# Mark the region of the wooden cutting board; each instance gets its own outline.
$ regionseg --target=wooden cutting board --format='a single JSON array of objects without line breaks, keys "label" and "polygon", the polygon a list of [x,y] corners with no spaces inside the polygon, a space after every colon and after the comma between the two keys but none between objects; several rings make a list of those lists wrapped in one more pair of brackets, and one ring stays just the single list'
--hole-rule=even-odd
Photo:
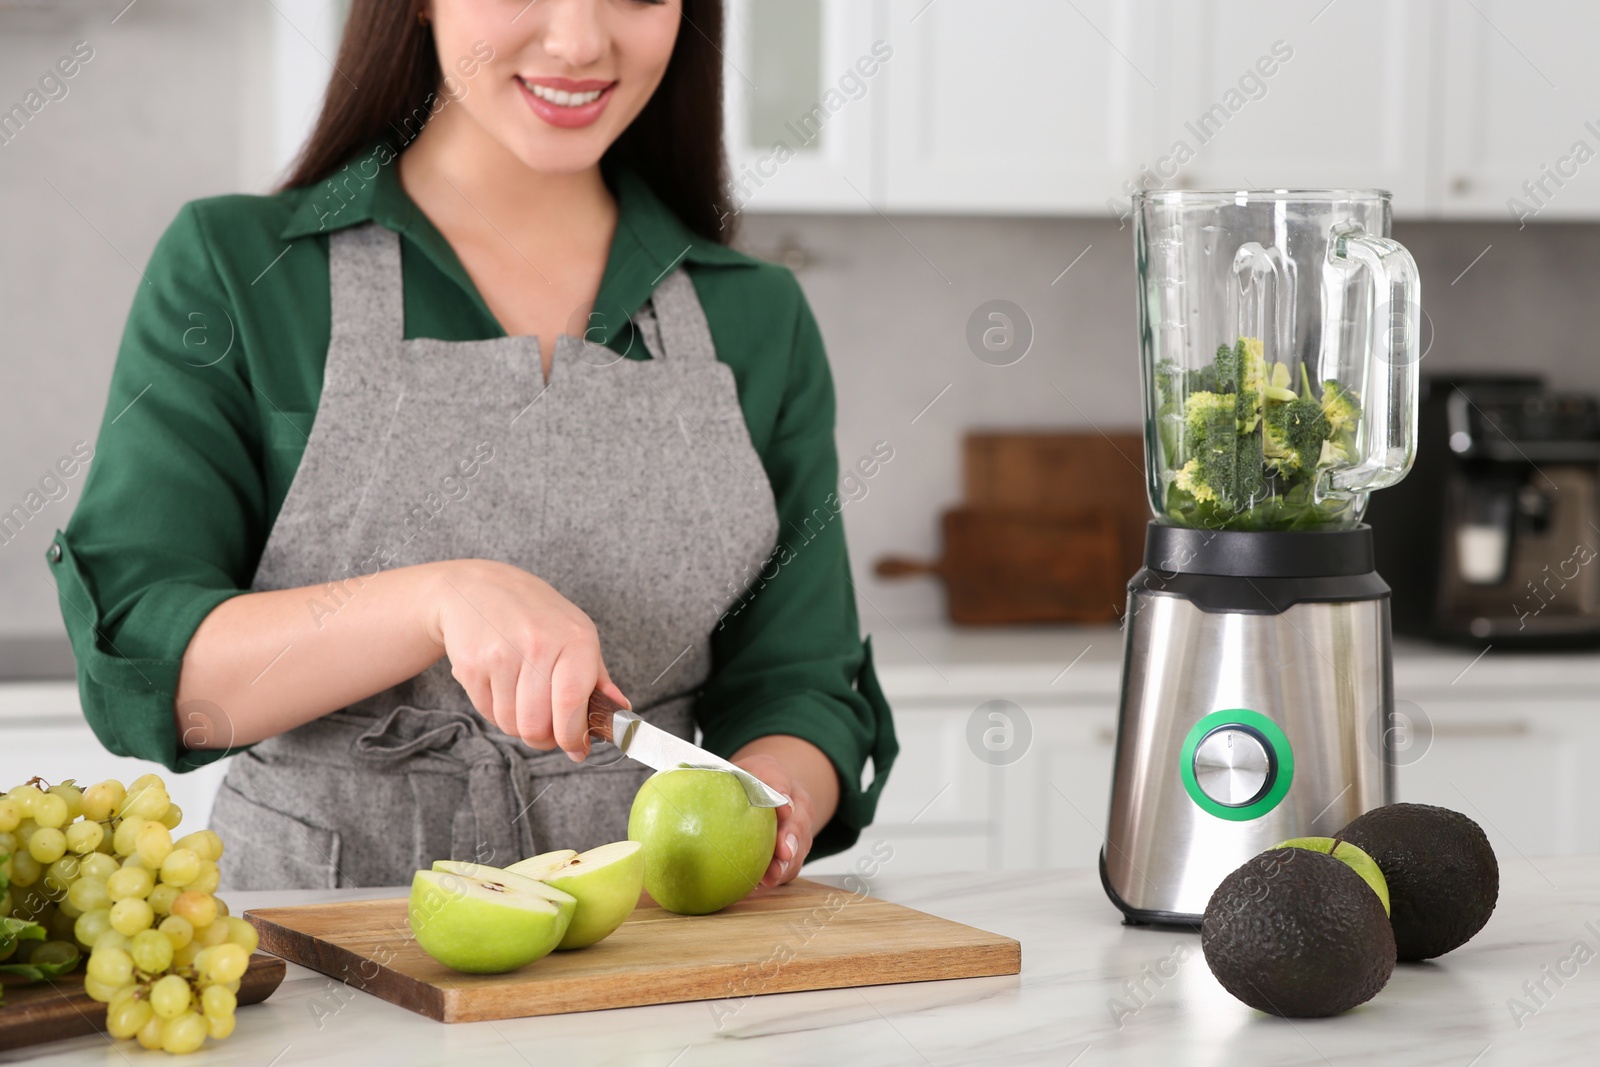
[{"label": "wooden cutting board", "polygon": [[1121,547],[1117,568],[1124,582],[1142,567],[1146,527],[1152,516],[1145,481],[1145,446],[1142,432],[1113,430],[1106,433],[1010,432],[969,432],[964,443],[965,502],[968,506],[1062,513],[1097,510],[1117,523]]},{"label": "wooden cutting board", "polygon": [[646,902],[608,939],[587,949],[553,954],[509,974],[484,976],[455,973],[427,956],[410,935],[404,898],[250,910],[243,916],[257,927],[263,948],[415,1012],[446,1022],[487,1020],[804,990],[1012,974],[1020,972],[1019,942],[873,898],[801,879],[773,891],[761,891],[712,916],[679,916]]},{"label": "wooden cutting board", "polygon": [[[103,1031],[105,1027],[106,1005],[92,1000],[83,990],[82,968],[76,972],[50,982],[24,986],[6,986],[5,1005],[0,1008],[0,1051]],[[249,1005],[265,1000],[283,981],[286,971],[285,960],[259,952],[253,955],[237,995],[239,1005]]]},{"label": "wooden cutting board", "polygon": [[965,507],[946,511],[943,516],[944,557],[935,563],[893,556],[878,559],[875,572],[884,578],[934,573],[945,581],[949,619],[961,625],[1007,625],[1033,623],[1112,621],[1125,597],[1117,522],[1111,517],[1096,512],[1056,513],[1028,510]]}]

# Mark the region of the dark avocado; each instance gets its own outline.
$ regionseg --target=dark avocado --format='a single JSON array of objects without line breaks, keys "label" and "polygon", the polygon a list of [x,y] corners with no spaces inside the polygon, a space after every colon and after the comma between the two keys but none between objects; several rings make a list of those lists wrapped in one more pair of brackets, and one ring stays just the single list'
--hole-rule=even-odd
[{"label": "dark avocado", "polygon": [[1241,1001],[1264,1012],[1286,1017],[1317,1017],[1338,1014],[1371,999],[1388,982],[1396,962],[1394,936],[1378,896],[1351,867],[1329,855],[1299,848],[1277,848],[1263,852],[1226,877],[1211,897],[1202,921],[1201,942],[1206,962],[1221,985]]},{"label": "dark avocado", "polygon": [[1496,906],[1499,886],[1498,862],[1482,828],[1468,816],[1442,807],[1403,802],[1374,809],[1353,820],[1337,835],[1367,852],[1383,871],[1391,897],[1391,919],[1400,961],[1420,961],[1443,955],[1462,945],[1483,928]]}]

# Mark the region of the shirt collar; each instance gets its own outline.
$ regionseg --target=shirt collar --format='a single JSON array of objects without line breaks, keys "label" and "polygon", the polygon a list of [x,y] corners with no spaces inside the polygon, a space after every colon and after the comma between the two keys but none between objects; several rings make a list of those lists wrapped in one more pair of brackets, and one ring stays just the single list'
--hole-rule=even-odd
[{"label": "shirt collar", "polygon": [[[733,249],[695,234],[661,201],[643,178],[627,168],[619,168],[607,175],[619,205],[618,222],[586,338],[605,345],[626,331],[628,322],[662,280],[682,263],[722,266],[752,266],[756,261]],[[475,298],[488,318],[494,319],[449,243],[403,189],[398,177],[396,152],[380,141],[319,185],[300,190],[303,200],[280,235],[286,241],[375,221],[411,240],[449,277]]]}]

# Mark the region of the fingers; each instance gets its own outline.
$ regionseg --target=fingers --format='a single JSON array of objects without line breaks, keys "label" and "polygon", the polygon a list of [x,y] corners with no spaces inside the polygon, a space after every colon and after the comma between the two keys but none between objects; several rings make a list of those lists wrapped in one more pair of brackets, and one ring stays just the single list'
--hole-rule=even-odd
[{"label": "fingers", "polygon": [[628,710],[632,710],[631,702],[624,695],[620,689],[612,680],[602,658],[599,665],[599,678],[595,688],[609,698]]},{"label": "fingers", "polygon": [[493,664],[488,673],[488,682],[491,710],[486,716],[503,731],[515,735],[517,728],[516,702],[518,686],[518,672],[515,664]]},{"label": "fingers", "polygon": [[791,778],[782,764],[770,756],[762,754],[735,761],[767,784],[791,796],[791,803],[778,809],[778,821],[773,857],[760,881],[761,885],[769,888],[784,884],[798,875],[812,845],[812,820],[809,794],[799,782]]},{"label": "fingers", "polygon": [[452,660],[451,667],[452,675],[462,686],[473,706],[482,716],[499,725],[494,716],[494,701],[488,673],[472,670],[463,670]]},{"label": "fingers", "polygon": [[530,660],[524,659],[516,680],[515,716],[508,733],[519,737],[533,749],[548,750],[555,747],[556,741],[552,726],[551,693],[548,670],[541,670]]},{"label": "fingers", "polygon": [[550,684],[554,740],[575,761],[581,762],[589,752],[588,716],[588,697],[596,689],[601,673],[600,655],[597,637],[573,641],[564,647],[555,661]]},{"label": "fingers", "polygon": [[786,822],[780,820],[774,852],[774,857],[761,881],[764,886],[773,887],[786,883],[798,875],[810,848],[811,842],[809,828],[798,827],[799,819],[792,818]]}]

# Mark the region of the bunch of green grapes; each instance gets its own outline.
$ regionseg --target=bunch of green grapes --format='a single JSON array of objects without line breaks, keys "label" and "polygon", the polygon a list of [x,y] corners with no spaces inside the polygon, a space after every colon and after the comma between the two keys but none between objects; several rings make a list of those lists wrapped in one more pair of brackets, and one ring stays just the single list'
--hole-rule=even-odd
[{"label": "bunch of green grapes", "polygon": [[41,790],[38,780],[13,788],[0,799],[0,855],[11,853],[0,872],[9,876],[11,890],[0,899],[0,914],[41,924],[51,938],[31,950],[33,961],[83,949],[90,952],[83,986],[89,997],[107,1004],[107,1031],[114,1037],[135,1039],[145,1048],[184,1054],[201,1048],[207,1037],[226,1038],[234,1029],[237,990],[258,940],[252,925],[232,916],[216,895],[223,842],[209,829],[172,838],[182,816],[159,776],[147,773],[126,787],[111,779],[81,791],[70,782]]}]

